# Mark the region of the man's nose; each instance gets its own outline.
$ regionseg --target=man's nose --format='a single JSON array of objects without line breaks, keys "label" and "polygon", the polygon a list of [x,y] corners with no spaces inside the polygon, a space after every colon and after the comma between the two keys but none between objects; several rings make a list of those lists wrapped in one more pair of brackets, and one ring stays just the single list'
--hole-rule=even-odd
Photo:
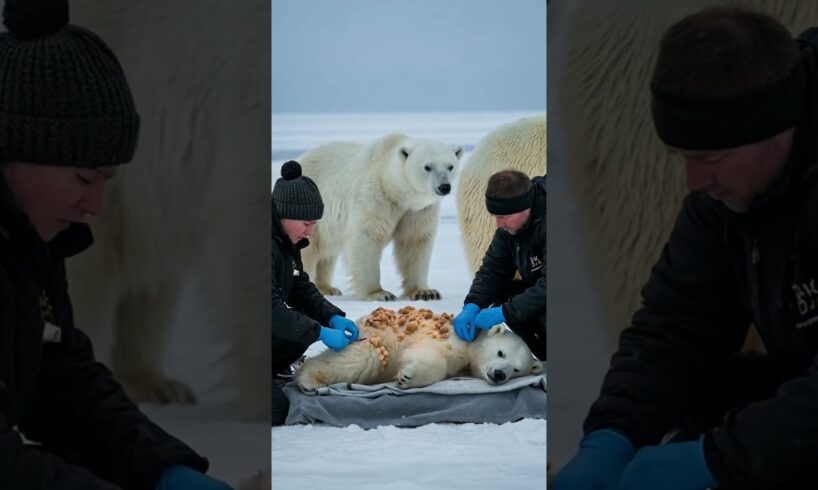
[{"label": "man's nose", "polygon": [[503,226],[504,220],[503,218],[497,217],[495,219],[495,223],[497,228],[501,228]]},{"label": "man's nose", "polygon": [[707,164],[693,159],[689,158],[685,160],[685,166],[686,182],[688,189],[692,191],[704,189],[706,187],[712,182],[713,178],[711,169],[709,169]]}]

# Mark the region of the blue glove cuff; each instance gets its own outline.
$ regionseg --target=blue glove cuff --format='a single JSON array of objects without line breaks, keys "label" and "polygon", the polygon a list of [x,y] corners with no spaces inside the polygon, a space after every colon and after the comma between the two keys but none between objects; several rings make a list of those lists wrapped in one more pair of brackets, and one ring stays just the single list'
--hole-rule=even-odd
[{"label": "blue glove cuff", "polygon": [[602,449],[612,456],[625,461],[629,460],[634,454],[636,450],[628,438],[616,430],[610,429],[600,429],[587,434],[580,442],[580,450],[587,448],[598,448]]},{"label": "blue glove cuff", "polygon": [[335,323],[339,320],[337,319],[341,319],[346,318],[340,315],[336,314],[332,316],[331,316],[328,323],[331,327],[335,328],[334,322]]},{"label": "blue glove cuff", "polygon": [[476,314],[480,311],[480,307],[477,304],[473,303],[469,303],[464,305],[463,310],[464,311],[469,313]]}]

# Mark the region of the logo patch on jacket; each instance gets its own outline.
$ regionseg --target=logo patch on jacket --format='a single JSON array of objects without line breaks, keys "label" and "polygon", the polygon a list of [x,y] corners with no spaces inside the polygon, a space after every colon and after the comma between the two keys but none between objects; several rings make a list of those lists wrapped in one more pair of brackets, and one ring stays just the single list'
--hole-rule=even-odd
[{"label": "logo patch on jacket", "polygon": [[53,306],[44,291],[40,293],[39,302],[41,318],[44,323],[43,338],[43,343],[57,343],[61,342],[61,336],[62,332],[60,327],[56,326],[53,322],[55,321],[53,313]]},{"label": "logo patch on jacket", "polygon": [[298,270],[296,262],[293,259],[292,263],[293,271],[293,276],[296,277],[300,276],[300,271]]},{"label": "logo patch on jacket", "polygon": [[814,277],[807,282],[791,284],[792,289],[795,297],[797,310],[799,314],[802,318],[808,315],[810,317],[795,324],[795,328],[800,329],[818,323],[818,314],[816,314],[816,301],[818,298],[818,286],[817,288]]},{"label": "logo patch on jacket", "polygon": [[529,257],[529,260],[531,271],[535,271],[541,268],[542,268],[543,264],[542,260],[537,256],[531,256],[533,257]]}]

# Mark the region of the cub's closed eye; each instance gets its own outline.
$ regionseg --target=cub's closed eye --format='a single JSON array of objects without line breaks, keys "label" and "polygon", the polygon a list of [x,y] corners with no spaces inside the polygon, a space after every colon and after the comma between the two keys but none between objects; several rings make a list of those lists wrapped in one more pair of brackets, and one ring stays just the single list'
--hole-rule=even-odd
[{"label": "cub's closed eye", "polygon": [[497,357],[503,358],[505,357],[503,351],[498,351],[497,355],[499,356]]},{"label": "cub's closed eye", "polygon": [[514,367],[514,371],[515,373],[520,372],[519,369],[515,368]]},{"label": "cub's closed eye", "polygon": [[431,170],[431,166],[429,165],[425,165],[424,167],[425,171],[430,172]]}]

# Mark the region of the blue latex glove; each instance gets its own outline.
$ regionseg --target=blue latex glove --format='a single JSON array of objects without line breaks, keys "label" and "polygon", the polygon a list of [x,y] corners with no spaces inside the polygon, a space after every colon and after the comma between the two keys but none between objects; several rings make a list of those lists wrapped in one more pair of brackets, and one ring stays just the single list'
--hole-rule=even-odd
[{"label": "blue latex glove", "polygon": [[470,303],[465,305],[460,313],[453,319],[453,324],[455,332],[460,339],[469,342],[473,341],[475,336],[475,328],[474,321],[480,310],[479,305],[472,303]]},{"label": "blue latex glove", "polygon": [[475,319],[475,326],[480,329],[485,330],[489,329],[494,326],[505,321],[501,306],[482,309]]},{"label": "blue latex glove", "polygon": [[348,338],[343,330],[338,330],[321,326],[319,338],[324,344],[336,351],[343,350],[350,343],[350,339]]},{"label": "blue latex glove", "polygon": [[188,467],[180,465],[170,467],[163,472],[157,485],[156,490],[232,490],[230,486],[223,482],[212,478],[200,472]]},{"label": "blue latex glove", "polygon": [[350,341],[353,342],[358,339],[359,333],[357,326],[354,322],[342,316],[338,315],[333,315],[329,321],[329,326],[334,329],[344,331],[349,333]]},{"label": "blue latex glove", "polygon": [[657,446],[646,446],[639,450],[631,461],[624,469],[618,489],[625,490],[704,490],[712,487],[716,487],[717,483],[706,464],[704,455],[702,435],[697,441],[674,443]]},{"label": "blue latex glove", "polygon": [[561,469],[549,486],[549,490],[616,490],[623,470],[634,455],[635,449],[627,438],[614,430],[602,429],[587,434],[580,442],[580,448],[576,455]]}]

